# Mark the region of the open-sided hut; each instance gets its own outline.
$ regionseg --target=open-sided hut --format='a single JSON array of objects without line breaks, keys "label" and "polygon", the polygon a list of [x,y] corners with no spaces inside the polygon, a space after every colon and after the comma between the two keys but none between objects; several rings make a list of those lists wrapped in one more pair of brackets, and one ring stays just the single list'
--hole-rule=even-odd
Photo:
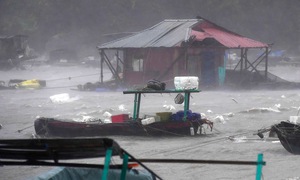
[{"label": "open-sided hut", "polygon": [[[234,33],[205,19],[168,19],[140,32],[101,45],[97,47],[101,57],[101,64],[106,63],[118,82],[128,86],[145,84],[148,80],[155,79],[165,82],[169,87],[173,85],[173,80],[175,76],[198,76],[200,81],[200,86],[204,87],[206,86],[213,87],[223,85],[230,77],[237,72],[245,74],[245,71],[258,74],[262,79],[267,78],[267,68],[269,45]],[[226,50],[235,49],[240,50],[240,58],[234,69],[234,74],[226,70]],[[248,61],[247,51],[251,48],[262,50],[259,57],[254,61]],[[262,62],[265,62],[263,71],[258,71],[256,66]],[[103,70],[101,70],[101,82],[103,82]],[[113,52],[113,56],[110,56]]]}]

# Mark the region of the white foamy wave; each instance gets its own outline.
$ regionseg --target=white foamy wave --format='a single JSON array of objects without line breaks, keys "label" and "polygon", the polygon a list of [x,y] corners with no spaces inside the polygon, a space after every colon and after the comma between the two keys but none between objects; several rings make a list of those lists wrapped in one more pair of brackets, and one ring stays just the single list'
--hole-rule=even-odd
[{"label": "white foamy wave", "polygon": [[281,104],[276,104],[273,106],[277,108],[277,109],[281,108]]},{"label": "white foamy wave", "polygon": [[59,104],[67,103],[72,102],[80,99],[78,98],[80,97],[69,97],[71,96],[67,93],[63,93],[61,94],[57,94],[49,97],[52,103]]},{"label": "white foamy wave", "polygon": [[172,105],[163,105],[163,107],[167,110],[171,110],[169,111],[174,110],[175,110],[175,107]]},{"label": "white foamy wave", "polygon": [[279,111],[286,111],[290,109],[288,108],[281,107],[281,104],[275,104],[274,107],[276,109]]},{"label": "white foamy wave", "polygon": [[95,118],[91,116],[81,116],[81,118],[73,118],[72,120],[76,121],[77,122],[86,122],[95,121]]},{"label": "white foamy wave", "polygon": [[80,112],[75,115],[79,116],[86,115],[88,114],[85,112]]},{"label": "white foamy wave", "polygon": [[235,143],[246,143],[244,142],[251,143],[263,143],[268,142],[276,144],[276,143],[280,143],[280,141],[278,140],[274,140],[271,138],[272,139],[264,138],[262,139],[258,138],[254,138],[243,136],[236,137],[234,136],[230,136],[229,139]]},{"label": "white foamy wave", "polygon": [[118,106],[118,109],[121,111],[127,111],[127,110],[124,104],[122,104]]},{"label": "white foamy wave", "polygon": [[235,115],[234,113],[231,112],[223,114],[223,116],[232,117]]},{"label": "white foamy wave", "polygon": [[242,113],[262,113],[273,112],[277,113],[281,112],[277,109],[271,108],[250,108],[252,109],[241,111],[239,112]]},{"label": "white foamy wave", "polygon": [[233,141],[235,143],[243,143],[247,141],[247,137],[246,136],[242,136],[240,137],[230,137],[229,139]]},{"label": "white foamy wave", "polygon": [[286,180],[300,180],[300,177],[293,177],[285,179]]},{"label": "white foamy wave", "polygon": [[[229,119],[228,117],[233,117],[234,115],[233,113],[229,113],[222,115],[206,115],[205,113],[201,113],[201,118],[203,119],[207,119],[214,122],[215,123],[220,123],[225,124]],[[226,117],[224,117],[225,115]]]},{"label": "white foamy wave", "polygon": [[214,112],[211,110],[207,110],[207,113],[212,114]]},{"label": "white foamy wave", "polygon": [[227,123],[226,122],[225,118],[221,115],[216,116],[213,120],[215,122],[219,122],[223,124]]}]

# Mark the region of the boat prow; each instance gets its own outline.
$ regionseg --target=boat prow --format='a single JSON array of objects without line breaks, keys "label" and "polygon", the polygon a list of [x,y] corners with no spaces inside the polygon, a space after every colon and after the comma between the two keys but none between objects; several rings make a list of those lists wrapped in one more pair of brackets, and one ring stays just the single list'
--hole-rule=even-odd
[{"label": "boat prow", "polygon": [[298,124],[287,121],[281,121],[281,122],[272,126],[272,130],[275,131],[283,147],[290,153],[299,155],[300,153],[300,125]]}]

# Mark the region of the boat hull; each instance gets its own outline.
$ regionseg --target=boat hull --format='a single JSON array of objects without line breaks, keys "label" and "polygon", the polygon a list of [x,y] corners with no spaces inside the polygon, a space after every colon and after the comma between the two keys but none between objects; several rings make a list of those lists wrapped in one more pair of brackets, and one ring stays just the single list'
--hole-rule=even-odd
[{"label": "boat hull", "polygon": [[290,153],[299,155],[300,153],[300,126],[296,124],[284,121],[283,121],[280,123],[275,125],[274,124],[272,128],[276,133],[283,147]]},{"label": "boat hull", "polygon": [[102,123],[101,121],[89,122],[79,122],[67,120],[63,120],[51,118],[42,118],[35,119],[34,125],[35,129],[37,135],[45,137],[83,137],[106,136],[187,136],[191,136],[191,127],[193,127],[193,131],[192,134],[197,135],[197,129],[202,126],[197,122],[184,121],[178,122],[156,122],[147,125],[143,125],[137,121],[129,120],[122,123]]}]

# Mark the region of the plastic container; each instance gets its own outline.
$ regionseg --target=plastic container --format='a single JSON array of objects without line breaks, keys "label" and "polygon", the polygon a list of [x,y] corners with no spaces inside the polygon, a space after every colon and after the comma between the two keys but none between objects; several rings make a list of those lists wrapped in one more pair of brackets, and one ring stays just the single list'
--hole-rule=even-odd
[{"label": "plastic container", "polygon": [[111,116],[112,123],[121,123],[125,121],[125,120],[129,120],[129,115],[127,114],[118,114],[120,115],[115,115]]},{"label": "plastic container", "polygon": [[195,76],[176,76],[178,77],[174,77],[174,85],[176,90],[198,90],[199,86],[199,78]]},{"label": "plastic container", "polygon": [[155,115],[157,116],[153,115],[149,115],[145,114],[143,118],[144,119],[152,117],[156,120],[154,121],[157,122],[161,121],[159,116]]},{"label": "plastic container", "polygon": [[154,117],[151,117],[141,120],[142,125],[146,125],[151,124],[155,122],[156,122]]},{"label": "plastic container", "polygon": [[159,112],[155,114],[160,117],[160,121],[169,121],[171,117],[172,113],[173,112]]},{"label": "plastic container", "polygon": [[190,132],[191,136],[194,136],[195,135],[194,128],[192,127],[190,127]]},{"label": "plastic container", "polygon": [[290,122],[293,123],[297,124],[300,120],[300,116],[290,116],[289,119]]}]

